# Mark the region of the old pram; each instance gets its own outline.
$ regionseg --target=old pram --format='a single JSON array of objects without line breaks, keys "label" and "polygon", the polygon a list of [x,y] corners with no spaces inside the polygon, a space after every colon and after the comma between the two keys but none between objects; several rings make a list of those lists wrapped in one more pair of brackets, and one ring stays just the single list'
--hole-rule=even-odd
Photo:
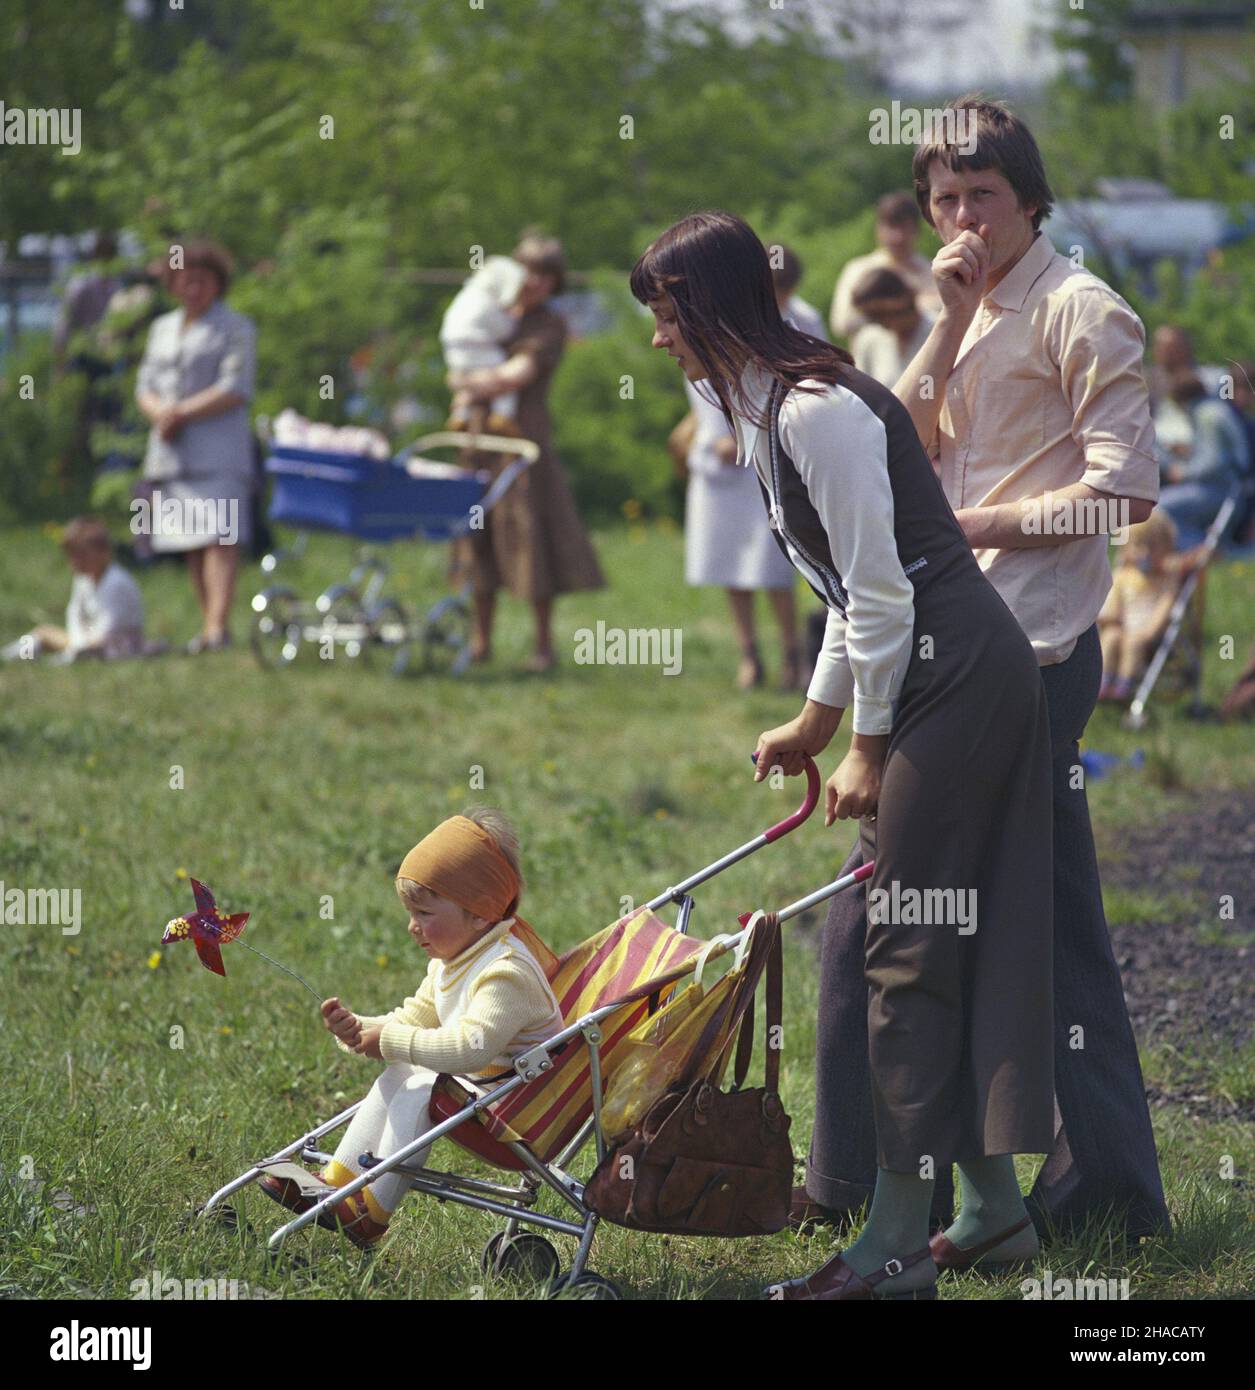
[{"label": "old pram", "polygon": [[[583,1201],[583,1185],[568,1169],[591,1138],[601,1161],[613,1136],[603,1122],[606,1097],[645,1032],[656,1035],[668,1009],[679,1008],[685,996],[675,987],[690,974],[699,979],[708,961],[734,951],[733,967],[709,986],[709,993],[734,987],[746,951],[764,916],[761,911],[740,916],[740,931],[703,942],[687,935],[693,904],[692,889],[797,827],[810,815],[819,798],[820,780],[814,762],[806,759],[807,795],[798,811],[662,893],[563,956],[550,982],[567,1026],[552,1038],[515,1059],[513,1072],[484,1092],[443,1076],[429,1104],[434,1126],[405,1147],[381,1158],[356,1179],[276,1230],[268,1240],[272,1249],[335,1204],[385,1172],[398,1169],[408,1176],[410,1189],[505,1217],[505,1226],[488,1241],[482,1256],[483,1269],[549,1280],[552,1293],[618,1300],[619,1290],[586,1267],[599,1218]],[[251,1167],[213,1194],[201,1211],[207,1216],[266,1171],[308,1179],[313,1176],[289,1161],[328,1162],[319,1142],[352,1119],[356,1103]],[[518,1177],[514,1185],[408,1163],[411,1157],[441,1138]],[[778,911],[777,920],[784,922],[870,875],[875,865],[867,864]],[[519,1228],[525,1226],[572,1236],[579,1242],[569,1266],[560,1276],[558,1251],[544,1237]],[[546,1188],[556,1193],[569,1211],[558,1217],[535,1210],[536,1197]],[[670,902],[679,906],[675,927],[668,926],[655,912]],[[725,1062],[734,1034],[716,1041]]]},{"label": "old pram", "polygon": [[[518,438],[447,431],[423,436],[402,453],[386,461],[301,447],[272,446],[265,469],[275,482],[268,519],[299,528],[300,535],[292,550],[265,555],[262,571],[273,576],[284,560],[303,553],[308,530],[333,531],[379,544],[404,539],[445,541],[474,530],[539,454],[536,443]],[[314,645],[324,659],[339,654],[358,659],[381,647],[391,654],[390,668],[397,675],[415,665],[461,673],[469,660],[469,605],[465,593],[444,595],[414,623],[399,599],[384,593],[389,568],[380,554],[365,549],[346,581],[327,586],[313,601],[301,600],[290,585],[274,581],[253,598],[252,646],[258,661],[269,667],[285,667],[295,661],[304,646]],[[423,457],[426,450],[465,447],[507,455],[509,459],[494,480],[487,470],[471,471]]]}]

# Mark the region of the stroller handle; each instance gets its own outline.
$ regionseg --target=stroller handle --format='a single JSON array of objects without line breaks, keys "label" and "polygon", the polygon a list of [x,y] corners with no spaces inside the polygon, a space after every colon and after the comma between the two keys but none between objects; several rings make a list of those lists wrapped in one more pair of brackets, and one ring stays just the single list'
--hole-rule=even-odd
[{"label": "stroller handle", "polygon": [[[648,910],[653,911],[670,902],[677,902],[694,887],[712,878],[733,864],[789,833],[809,817],[818,802],[820,787],[819,772],[812,758],[808,754],[803,754],[807,779],[807,792],[802,804],[794,813],[680,882],[668,887],[644,905]],[[756,761],[757,754],[751,754],[751,758]],[[683,920],[687,923],[687,912]]]},{"label": "stroller handle", "polygon": [[[802,804],[796,811],[762,833],[762,837],[767,843],[771,843],[794,829],[808,818],[817,804],[820,790],[820,778],[817,766],[809,754],[803,755],[807,783],[806,794]],[[752,761],[757,762],[757,752],[750,754]]]}]

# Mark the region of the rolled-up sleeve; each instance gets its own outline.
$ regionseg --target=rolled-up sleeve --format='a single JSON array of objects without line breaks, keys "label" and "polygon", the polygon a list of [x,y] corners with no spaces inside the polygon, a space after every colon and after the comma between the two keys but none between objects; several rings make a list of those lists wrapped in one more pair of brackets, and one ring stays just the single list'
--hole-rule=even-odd
[{"label": "rolled-up sleeve", "polygon": [[[886,430],[880,418],[854,393],[840,386],[824,397],[791,392],[780,412],[780,438],[795,464],[827,534],[830,552],[847,594],[845,621],[830,613],[824,647],[808,696],[826,704],[847,704],[852,685],[854,733],[873,735],[888,733],[909,662],[914,625],[914,590],[902,567],[895,540],[893,498],[888,469]],[[841,700],[824,698],[820,690],[844,696]]]},{"label": "rolled-up sleeve", "polygon": [[807,698],[822,704],[843,709],[847,708],[854,698],[855,686],[846,643],[846,623],[835,609],[828,609],[822,645],[807,692]]},{"label": "rolled-up sleeve", "polygon": [[225,330],[226,342],[215,385],[248,400],[254,396],[256,367],[256,332],[252,321],[244,315],[233,314]]},{"label": "rolled-up sleeve", "polygon": [[1052,324],[1053,346],[1059,365],[1063,392],[1073,413],[1072,435],[1084,455],[1085,467],[1080,482],[1110,495],[1156,501],[1159,494],[1159,471],[1154,449],[1154,433],[1142,364],[1146,339],[1141,321],[1131,308],[1099,282],[1094,287],[1068,296]]}]

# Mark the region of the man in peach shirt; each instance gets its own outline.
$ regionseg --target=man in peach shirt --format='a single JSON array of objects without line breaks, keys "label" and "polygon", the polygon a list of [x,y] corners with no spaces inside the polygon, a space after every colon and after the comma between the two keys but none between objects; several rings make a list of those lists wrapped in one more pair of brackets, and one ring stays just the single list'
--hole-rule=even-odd
[{"label": "man in peach shirt", "polygon": [[[1057,253],[1040,227],[1053,202],[1038,149],[1027,127],[1000,104],[964,97],[951,105],[977,126],[975,153],[960,154],[969,137],[917,148],[912,168],[919,207],[944,243],[932,266],[943,307],[931,332],[894,389],[908,408],[982,569],[1015,616],[1037,652],[1050,712],[1054,767],[1056,1139],[1027,1202],[1040,1234],[1110,1216],[1131,1239],[1170,1229],[1138,1056],[1108,933],[1078,750],[1102,677],[1096,619],[1111,582],[1107,545],[1148,516],[1158,495],[1158,472],[1142,364],[1145,330],[1130,306],[1105,283]],[[794,1220],[839,1220],[870,1196],[875,1169],[866,1062],[866,1002],[861,973],[866,908],[862,893],[834,897],[824,935],[817,1061],[817,1108],[806,1187],[795,1191]],[[959,1268],[1013,1258],[1023,1237],[1007,1230],[1006,1239],[966,1248],[960,1232],[946,1262]],[[933,1218],[945,1225],[952,1193],[948,1174],[938,1174]],[[862,861],[857,846],[843,872]],[[964,1193],[966,1211],[981,1195]]]}]

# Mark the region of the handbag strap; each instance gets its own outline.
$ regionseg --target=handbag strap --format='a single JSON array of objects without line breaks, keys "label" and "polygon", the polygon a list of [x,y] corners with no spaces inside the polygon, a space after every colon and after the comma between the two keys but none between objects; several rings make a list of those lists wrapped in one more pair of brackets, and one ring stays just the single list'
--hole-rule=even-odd
[{"label": "handbag strap", "polygon": [[[762,968],[760,924],[756,925],[750,957],[744,968],[745,972],[736,989],[725,999],[707,1022],[683,1072],[676,1080],[686,1089],[698,1080],[702,1061],[721,1030],[726,1029],[731,1037],[753,995],[753,991]],[[726,1050],[726,1044],[715,1055],[706,1071],[708,1076],[716,1070]]]},{"label": "handbag strap", "polygon": [[766,966],[766,1030],[765,1085],[768,1092],[778,1093],[782,1036],[783,978],[782,957],[782,935],[777,914],[767,914],[773,933],[771,947]]},{"label": "handbag strap", "polygon": [[734,1068],[734,1089],[740,1089],[747,1073],[753,1046],[753,1003],[758,981],[765,968],[767,973],[767,1006],[768,1052],[766,1064],[766,1080],[769,1091],[778,1088],[779,1050],[771,1047],[771,1029],[779,1027],[782,1010],[782,963],[781,938],[778,916],[773,913],[764,913],[755,926],[749,957],[745,965],[745,973],[731,1001],[708,1022],[692,1054],[692,1059],[680,1080],[686,1088],[697,1080],[701,1061],[719,1031],[725,1027],[729,1034],[728,1042],[716,1055],[707,1071],[707,1076],[715,1072],[731,1041],[731,1037],[740,1024]]},{"label": "handbag strap", "polygon": [[[780,1047],[773,1045],[782,1021],[783,983],[782,978],[782,939],[777,915],[765,913],[760,927],[771,938],[766,961],[766,1030],[765,1087],[768,1092],[779,1093]],[[740,1090],[747,1076],[753,1048],[754,1003],[752,990],[741,1027],[734,1066],[733,1090]]]}]

